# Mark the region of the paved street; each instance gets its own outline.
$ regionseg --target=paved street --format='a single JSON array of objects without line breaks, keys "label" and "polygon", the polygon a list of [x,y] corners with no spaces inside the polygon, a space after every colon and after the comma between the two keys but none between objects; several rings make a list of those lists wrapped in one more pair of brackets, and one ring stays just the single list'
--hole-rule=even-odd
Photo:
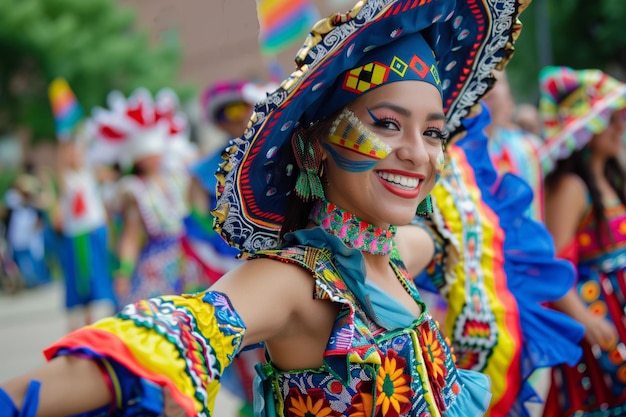
[{"label": "paved street", "polygon": [[[64,334],[66,327],[63,311],[63,294],[61,285],[57,283],[48,286],[22,292],[10,296],[0,291],[0,380],[5,380],[40,366],[45,362],[41,352],[46,347]],[[223,389],[217,400],[215,409],[217,417],[233,417],[237,415],[237,401]]]}]

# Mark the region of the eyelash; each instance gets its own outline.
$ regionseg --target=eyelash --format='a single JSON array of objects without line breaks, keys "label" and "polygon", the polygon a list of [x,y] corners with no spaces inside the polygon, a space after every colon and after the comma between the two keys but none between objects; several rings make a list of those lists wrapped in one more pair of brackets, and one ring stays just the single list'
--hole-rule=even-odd
[{"label": "eyelash", "polygon": [[433,132],[435,132],[436,136],[436,138],[443,142],[447,141],[449,137],[449,132],[445,129],[443,130],[437,127],[428,127],[424,133]]},{"label": "eyelash", "polygon": [[385,117],[383,118],[374,120],[374,125],[378,127],[389,128],[389,124],[392,124],[395,128],[399,130],[400,128],[400,124],[398,120],[396,118],[392,117]]},{"label": "eyelash", "polygon": [[[373,121],[374,126],[380,127],[387,128],[389,123],[391,123],[398,129],[400,128],[400,124],[398,120],[391,116],[380,118],[376,117],[368,107],[368,112]],[[424,133],[435,132],[437,139],[443,142],[447,141],[449,137],[449,132],[446,131],[434,126],[431,126],[426,129]]]}]

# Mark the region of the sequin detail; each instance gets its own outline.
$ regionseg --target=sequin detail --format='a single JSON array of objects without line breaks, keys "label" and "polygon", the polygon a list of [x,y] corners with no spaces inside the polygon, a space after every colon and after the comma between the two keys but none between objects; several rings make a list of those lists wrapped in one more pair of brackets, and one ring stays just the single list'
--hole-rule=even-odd
[{"label": "sequin detail", "polygon": [[309,220],[320,226],[329,233],[341,239],[348,247],[356,249],[363,252],[378,255],[386,255],[390,254],[393,247],[393,239],[397,230],[396,226],[391,225],[387,230],[368,223],[362,220],[333,203],[327,201],[323,201],[315,205],[309,216]]}]

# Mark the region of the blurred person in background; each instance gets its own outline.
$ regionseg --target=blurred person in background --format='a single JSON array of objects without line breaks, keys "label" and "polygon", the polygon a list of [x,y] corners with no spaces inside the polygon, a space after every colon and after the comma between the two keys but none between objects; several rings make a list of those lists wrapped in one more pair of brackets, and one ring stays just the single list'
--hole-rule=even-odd
[{"label": "blurred person in background", "polygon": [[221,80],[207,88],[201,96],[201,105],[204,120],[216,127],[222,137],[218,139],[214,150],[202,158],[190,167],[191,181],[189,191],[190,213],[185,220],[187,233],[183,242],[189,259],[186,263],[187,273],[200,275],[200,287],[206,288],[239,263],[235,258],[240,252],[227,244],[213,229],[213,217],[209,212],[216,207],[216,194],[217,180],[214,173],[224,161],[222,154],[229,140],[241,136],[244,132],[254,108],[255,103],[265,98],[267,91],[277,86],[269,85],[265,86],[252,81],[240,80]]},{"label": "blurred person in background", "polygon": [[600,415],[605,416],[626,415],[626,327],[624,323],[626,303],[626,174],[616,159],[624,147],[623,138],[625,129],[624,114],[626,107],[626,85],[597,69],[577,70],[566,67],[546,67],[540,74],[540,109],[546,141],[540,152],[546,171],[546,223],[553,236],[559,256],[572,262],[577,271],[577,280],[565,297],[554,303],[555,307],[569,315],[584,325],[583,356],[574,366],[558,366],[553,371],[553,381],[544,416]]},{"label": "blurred person in background", "polygon": [[543,176],[537,153],[541,141],[540,137],[528,132],[515,122],[514,118],[517,107],[510,88],[506,71],[494,71],[497,82],[483,99],[491,115],[491,124],[487,127],[486,132],[489,139],[489,152],[494,164],[500,175],[511,173],[520,177],[529,185],[533,193],[533,200],[529,212],[530,217],[538,221],[543,221]]},{"label": "blurred person in background", "polygon": [[5,193],[4,202],[8,210],[6,223],[7,242],[11,255],[19,270],[22,282],[27,288],[32,288],[52,281],[45,257],[44,230],[45,226],[44,213],[39,200],[41,189],[39,181],[34,175],[23,173],[16,178],[12,187]]},{"label": "blurred person in background", "polygon": [[124,305],[140,299],[183,291],[181,237],[184,231],[183,218],[186,212],[185,195],[188,185],[187,168],[181,154],[171,149],[180,147],[179,141],[186,141],[187,120],[178,110],[178,99],[174,92],[168,89],[161,90],[154,98],[147,90],[137,89],[127,98],[115,91],[110,93],[108,99],[109,109],[97,108],[92,111],[89,128],[96,140],[92,152],[109,154],[123,166],[132,166],[131,174],[123,175],[117,186],[114,206],[120,217],[119,236],[115,246],[119,265],[114,272],[114,286],[118,304]]},{"label": "blurred person in background", "polygon": [[538,109],[536,105],[525,103],[521,103],[516,106],[512,121],[517,124],[521,129],[537,137],[541,138],[541,123]]},{"label": "blurred person in background", "polygon": [[107,215],[93,167],[85,160],[88,141],[84,127],[83,112],[70,87],[64,79],[58,77],[49,85],[49,96],[55,119],[59,155],[58,178],[59,194],[53,212],[53,224],[60,233],[59,246],[56,252],[60,262],[64,278],[65,290],[65,302],[68,320],[68,330],[72,331],[110,315],[115,312],[115,297],[113,291],[112,273],[108,245]]}]

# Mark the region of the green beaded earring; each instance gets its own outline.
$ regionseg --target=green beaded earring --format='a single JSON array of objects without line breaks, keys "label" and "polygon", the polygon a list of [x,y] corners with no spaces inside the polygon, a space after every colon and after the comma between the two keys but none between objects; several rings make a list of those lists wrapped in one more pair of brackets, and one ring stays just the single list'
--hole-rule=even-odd
[{"label": "green beaded earring", "polygon": [[324,199],[324,193],[319,172],[322,165],[322,152],[318,142],[307,140],[304,134],[304,131],[300,129],[292,136],[292,146],[299,172],[295,187],[295,192],[303,201],[320,200]]},{"label": "green beaded earring", "polygon": [[423,217],[429,217],[430,215],[433,211],[433,207],[431,197],[430,195],[427,195],[425,199],[420,202],[417,208],[416,213],[418,216]]}]

